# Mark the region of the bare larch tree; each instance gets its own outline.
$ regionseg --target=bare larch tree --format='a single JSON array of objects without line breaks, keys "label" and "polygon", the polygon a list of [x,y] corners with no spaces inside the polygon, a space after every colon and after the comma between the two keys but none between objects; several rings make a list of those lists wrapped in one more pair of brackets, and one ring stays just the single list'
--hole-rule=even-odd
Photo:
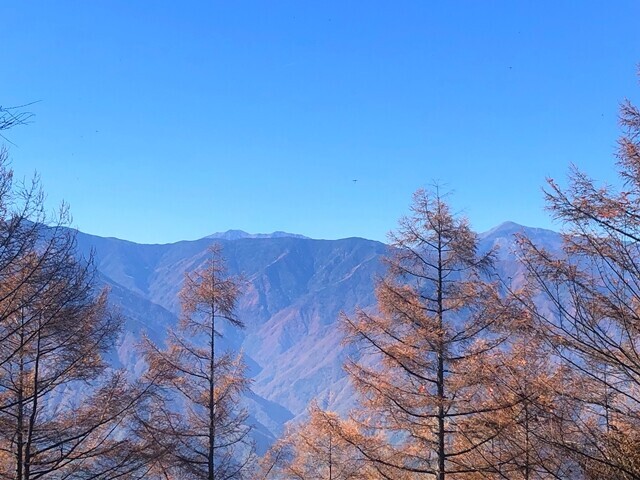
[{"label": "bare larch tree", "polygon": [[109,369],[104,355],[113,348],[120,327],[120,318],[108,308],[106,292],[97,290],[92,262],[76,259],[75,237],[73,231],[65,227],[68,217],[65,208],[53,220],[45,214],[42,194],[37,179],[26,185],[15,184],[4,153],[0,161],[0,477],[23,480],[45,478],[116,478],[125,474],[132,478],[144,466],[136,452],[138,446],[134,439],[124,434],[130,426],[141,392],[129,382],[123,373]]},{"label": "bare larch tree", "polygon": [[240,280],[227,274],[220,245],[214,244],[207,252],[207,258],[202,268],[186,274],[183,288],[180,294],[183,313],[178,329],[169,331],[164,350],[146,339],[143,346],[149,369],[147,375],[163,388],[163,393],[154,404],[142,425],[147,436],[153,439],[162,455],[156,471],[163,478],[200,478],[210,480],[243,478],[253,458],[253,449],[249,435],[250,427],[246,424],[247,414],[239,405],[241,395],[249,386],[241,354],[229,352],[220,353],[216,341],[221,335],[222,322],[231,327],[243,328],[243,322],[236,317],[235,310],[240,290]]},{"label": "bare larch tree", "polygon": [[521,238],[522,257],[527,267],[531,288],[550,308],[534,310],[539,329],[552,347],[555,358],[572,371],[579,388],[574,388],[575,400],[580,408],[580,416],[567,419],[555,443],[577,459],[591,478],[636,479],[640,476],[640,310],[640,110],[627,101],[621,106],[621,122],[626,131],[619,142],[618,163],[621,187],[599,186],[584,173],[574,167],[571,171],[568,189],[561,188],[554,180],[549,180],[546,196],[549,209],[556,219],[564,223],[563,250],[560,256],[543,249],[527,238]]},{"label": "bare larch tree", "polygon": [[465,219],[456,217],[437,190],[433,193],[420,190],[415,194],[410,216],[402,218],[398,230],[390,234],[391,249],[386,261],[388,272],[377,284],[378,313],[359,310],[352,316],[343,315],[342,322],[347,332],[347,342],[357,348],[361,358],[349,361],[345,367],[359,394],[361,409],[352,415],[361,425],[361,430],[372,435],[352,439],[362,454],[375,464],[384,478],[425,477],[440,480],[459,474],[492,469],[491,465],[472,465],[467,461],[471,453],[498,434],[494,431],[476,428],[475,424],[501,408],[487,392],[493,366],[493,353],[505,339],[501,326],[504,316],[496,285],[485,280],[492,267],[492,254],[478,252],[478,240]]}]

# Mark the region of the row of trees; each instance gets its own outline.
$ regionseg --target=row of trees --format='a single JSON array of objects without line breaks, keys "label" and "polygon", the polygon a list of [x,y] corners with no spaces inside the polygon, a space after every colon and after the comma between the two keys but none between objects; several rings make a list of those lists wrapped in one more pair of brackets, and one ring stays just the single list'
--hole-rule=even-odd
[{"label": "row of trees", "polygon": [[546,196],[551,213],[566,225],[561,252],[548,251],[523,236],[517,238],[517,252],[523,275],[510,280],[496,277],[494,251],[479,252],[477,237],[465,219],[453,214],[440,192],[417,191],[410,213],[391,236],[386,275],[376,283],[377,308],[341,316],[346,342],[357,354],[344,365],[358,398],[358,406],[344,418],[312,404],[307,421],[292,428],[256,466],[245,410],[239,408],[241,395],[249,386],[241,355],[220,351],[221,322],[238,329],[244,325],[234,314],[241,280],[228,276],[219,247],[209,250],[202,269],[187,274],[181,296],[184,315],[161,347],[145,337],[139,346],[149,368],[138,378],[109,366],[105,359],[120,333],[121,320],[107,305],[107,291],[99,290],[91,259],[78,259],[64,206],[53,219],[45,213],[37,179],[27,185],[15,184],[4,151],[0,159],[0,478],[31,479],[200,478],[210,480],[239,478],[292,479],[621,479],[640,479],[640,111],[625,103],[621,116],[626,132],[620,142],[619,161],[622,189],[602,187],[574,168],[567,190],[550,181]]},{"label": "row of trees", "polygon": [[548,251],[519,235],[516,250],[523,274],[510,280],[495,277],[493,252],[479,253],[478,239],[464,219],[452,214],[440,192],[416,192],[410,215],[401,219],[399,228],[390,235],[391,252],[387,259],[387,274],[377,283],[377,309],[342,316],[346,344],[359,353],[344,365],[360,402],[346,419],[312,405],[308,421],[290,430],[263,460],[264,478],[337,479],[640,479],[640,112],[628,102],[622,108],[621,120],[626,132],[620,141],[618,164],[623,188],[599,187],[583,173],[573,168],[566,191],[550,180],[546,195],[550,212],[565,225],[561,252]]},{"label": "row of trees", "polygon": [[36,180],[27,185],[16,185],[4,151],[0,159],[0,476],[6,479],[54,478],[61,471],[72,477],[79,470],[86,479],[109,471],[121,475],[136,469],[140,461],[131,442],[112,433],[126,428],[132,420],[132,407],[143,393],[139,386],[127,381],[123,372],[109,370],[103,356],[112,346],[118,333],[119,319],[107,309],[106,292],[96,292],[93,272],[89,263],[75,260],[75,240],[63,226],[68,218],[64,207],[53,220],[44,213],[42,193]]}]

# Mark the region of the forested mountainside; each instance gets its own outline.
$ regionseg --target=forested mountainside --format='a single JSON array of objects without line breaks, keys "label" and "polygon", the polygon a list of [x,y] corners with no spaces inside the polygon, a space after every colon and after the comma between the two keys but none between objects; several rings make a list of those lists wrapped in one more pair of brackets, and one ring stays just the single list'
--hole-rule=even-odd
[{"label": "forested mountainside", "polygon": [[[246,323],[246,330],[228,330],[223,341],[229,346],[244,352],[253,384],[247,399],[261,449],[278,437],[287,421],[304,414],[311,400],[317,399],[320,404],[344,412],[352,403],[352,394],[342,367],[347,351],[341,344],[343,334],[338,325],[339,312],[352,313],[357,306],[374,308],[374,287],[377,277],[385,271],[380,258],[387,250],[386,244],[366,239],[316,240],[280,232],[273,235],[251,235],[234,231],[196,240],[160,245],[143,245],[113,238],[104,238],[78,232],[78,253],[85,256],[92,254],[101,278],[111,289],[110,299],[126,318],[125,331],[114,362],[133,370],[140,370],[140,362],[134,347],[142,331],[160,341],[167,327],[177,323],[180,313],[178,294],[183,282],[184,273],[200,267],[206,258],[207,247],[215,242],[221,243],[231,275],[243,275],[245,285],[238,307],[238,316]],[[505,278],[516,278],[520,271],[512,251],[515,233],[524,233],[540,245],[553,249],[560,247],[560,234],[547,230],[524,227],[510,221],[480,235],[482,250],[497,249],[497,272]]]}]

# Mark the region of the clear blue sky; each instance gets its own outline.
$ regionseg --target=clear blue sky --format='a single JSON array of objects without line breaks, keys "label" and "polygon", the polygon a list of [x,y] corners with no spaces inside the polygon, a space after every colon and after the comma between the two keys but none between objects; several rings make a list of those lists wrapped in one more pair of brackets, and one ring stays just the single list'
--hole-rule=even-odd
[{"label": "clear blue sky", "polygon": [[0,3],[0,105],[7,106],[38,100],[32,125],[7,131],[14,167],[20,177],[39,171],[52,207],[64,199],[71,205],[75,226],[88,233],[156,243],[199,238],[215,231],[238,228],[252,232],[291,231],[322,239],[355,236],[382,239],[408,207],[412,192],[437,180],[455,192],[452,202],[480,232],[506,220],[544,228],[552,225],[543,209],[541,190],[546,175],[563,180],[571,161],[599,179],[615,181],[613,155],[618,134],[617,107],[623,98],[640,98],[636,71],[640,56],[640,1],[388,1],[199,1],[28,1]]}]

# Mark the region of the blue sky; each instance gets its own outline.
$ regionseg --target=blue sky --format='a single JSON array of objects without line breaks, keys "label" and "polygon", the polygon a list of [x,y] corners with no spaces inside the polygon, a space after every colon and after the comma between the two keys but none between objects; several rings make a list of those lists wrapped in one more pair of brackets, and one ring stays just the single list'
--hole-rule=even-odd
[{"label": "blue sky", "polygon": [[70,204],[76,227],[89,233],[155,243],[198,238],[216,231],[238,228],[252,232],[291,231],[318,238],[357,236],[383,240],[408,208],[413,191],[437,181],[454,192],[450,202],[481,232],[507,219],[532,226],[553,226],[543,208],[541,189],[547,176],[563,181],[572,162],[600,180],[615,182],[614,153],[618,134],[617,109],[623,98],[640,98],[636,72],[640,57],[640,37],[637,33],[638,1],[479,1],[354,2],[346,1],[181,2],[141,1],[6,1],[1,3],[0,106],[33,102],[34,123],[6,132],[17,176],[40,173],[51,208],[64,199]]}]

